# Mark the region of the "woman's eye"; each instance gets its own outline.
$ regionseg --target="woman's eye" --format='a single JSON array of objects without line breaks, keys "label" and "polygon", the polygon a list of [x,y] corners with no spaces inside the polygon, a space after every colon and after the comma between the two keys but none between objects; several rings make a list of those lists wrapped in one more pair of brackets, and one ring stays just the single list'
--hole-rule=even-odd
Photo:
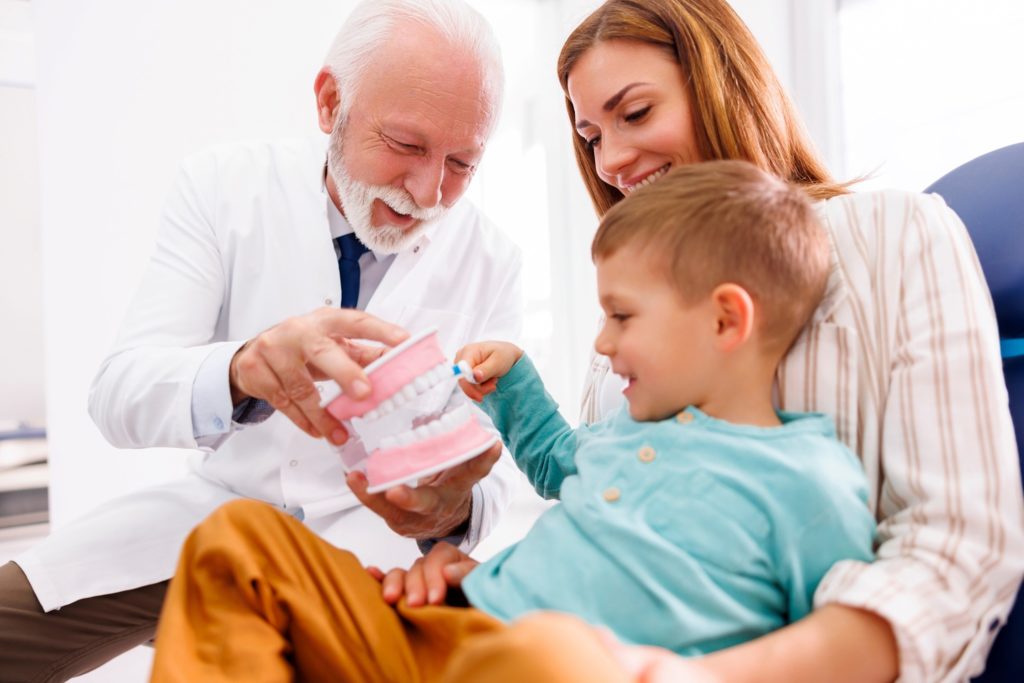
[{"label": "woman's eye", "polygon": [[624,118],[627,122],[633,123],[642,120],[650,111],[652,107],[648,106],[643,108],[625,115]]},{"label": "woman's eye", "polygon": [[620,323],[624,323],[631,316],[628,314],[617,313],[612,315],[612,319]]},{"label": "woman's eye", "polygon": [[585,145],[588,150],[594,150],[600,141],[600,136],[595,136],[585,140]]}]

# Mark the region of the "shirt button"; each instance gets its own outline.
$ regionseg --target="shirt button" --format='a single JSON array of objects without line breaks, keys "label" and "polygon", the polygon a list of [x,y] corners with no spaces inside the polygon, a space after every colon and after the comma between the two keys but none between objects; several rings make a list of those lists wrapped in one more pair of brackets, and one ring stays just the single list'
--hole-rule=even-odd
[{"label": "shirt button", "polygon": [[223,429],[224,425],[222,419],[219,417],[215,417],[213,421],[213,423],[216,429]]},{"label": "shirt button", "polygon": [[655,460],[656,454],[655,450],[648,446],[640,448],[637,455],[639,460],[644,463],[649,463]]},{"label": "shirt button", "polygon": [[293,468],[298,466],[298,464],[299,464],[297,460],[291,460],[289,464]]},{"label": "shirt button", "polygon": [[413,249],[413,252],[414,254],[419,252],[420,248],[419,246],[415,246]]},{"label": "shirt button", "polygon": [[605,490],[603,494],[603,497],[605,501],[610,503],[615,502],[620,499],[621,495],[621,491],[616,487],[612,486]]},{"label": "shirt button", "polygon": [[328,306],[332,306],[333,304],[333,300],[330,298],[325,298],[324,303],[324,304]]},{"label": "shirt button", "polygon": [[693,414],[688,412],[684,411],[677,414],[676,418],[679,423],[684,424],[688,424],[692,422],[694,418]]}]

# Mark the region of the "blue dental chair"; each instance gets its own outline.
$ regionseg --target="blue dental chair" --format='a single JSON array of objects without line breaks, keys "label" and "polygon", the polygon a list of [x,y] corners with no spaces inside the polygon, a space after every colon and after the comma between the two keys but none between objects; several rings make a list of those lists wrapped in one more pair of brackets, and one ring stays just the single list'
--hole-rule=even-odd
[{"label": "blue dental chair", "polygon": [[[986,154],[962,165],[936,181],[925,191],[939,194],[964,222],[976,249],[993,298],[1002,345],[1004,374],[1009,392],[1009,403],[1024,471],[1024,143],[1018,143]],[[984,672],[974,683],[1006,683],[1024,681],[1024,591],[1020,592],[1006,624],[996,639]]]}]

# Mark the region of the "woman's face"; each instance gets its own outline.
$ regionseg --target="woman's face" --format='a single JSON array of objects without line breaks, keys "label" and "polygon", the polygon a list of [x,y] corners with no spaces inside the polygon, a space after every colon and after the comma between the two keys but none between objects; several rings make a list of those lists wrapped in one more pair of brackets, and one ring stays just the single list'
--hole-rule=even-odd
[{"label": "woman's face", "polygon": [[579,58],[569,73],[568,92],[575,111],[577,132],[592,150],[598,177],[627,194],[643,184],[654,181],[672,167],[700,161],[691,107],[683,69],[675,59],[656,46],[638,41],[610,40],[596,43]]}]

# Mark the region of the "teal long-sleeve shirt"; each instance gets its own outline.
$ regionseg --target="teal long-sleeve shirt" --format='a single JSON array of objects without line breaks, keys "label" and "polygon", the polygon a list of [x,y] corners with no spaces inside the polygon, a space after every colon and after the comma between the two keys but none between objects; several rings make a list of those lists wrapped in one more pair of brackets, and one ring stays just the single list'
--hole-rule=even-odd
[{"label": "teal long-sleeve shirt", "polygon": [[626,642],[660,645],[685,655],[702,654],[750,640],[798,619],[810,612],[816,586],[832,564],[841,559],[871,560],[875,525],[866,505],[866,481],[857,458],[836,439],[831,420],[824,415],[780,413],[781,426],[768,428],[735,425],[709,417],[693,406],[660,422],[636,422],[625,408],[601,423],[572,430],[559,414],[529,359],[524,356],[481,405],[494,421],[511,453],[541,496],[562,500],[542,515],[524,539],[476,568],[462,583],[470,604],[505,621],[539,609],[573,613],[590,622],[607,626]]}]

